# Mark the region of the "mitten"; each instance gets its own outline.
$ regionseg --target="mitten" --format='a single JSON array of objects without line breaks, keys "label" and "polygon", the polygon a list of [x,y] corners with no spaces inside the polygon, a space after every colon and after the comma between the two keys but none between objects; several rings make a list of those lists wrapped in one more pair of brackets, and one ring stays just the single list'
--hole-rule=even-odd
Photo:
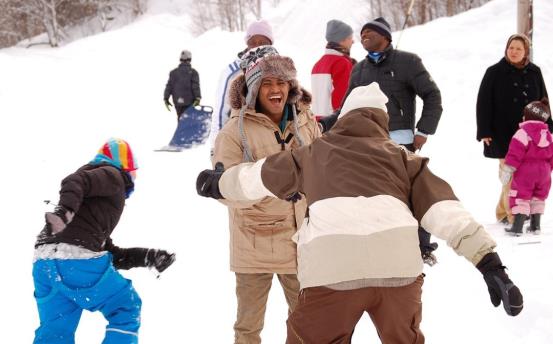
[{"label": "mitten", "polygon": [[511,179],[513,173],[516,169],[514,167],[507,165],[503,165],[501,169],[500,170],[500,180],[503,185],[507,185]]},{"label": "mitten", "polygon": [[168,111],[171,111],[172,104],[171,103],[168,99],[165,99],[164,102],[166,107]]},{"label": "mitten", "polygon": [[175,261],[176,257],[175,253],[170,253],[164,250],[149,249],[146,256],[146,267],[153,267],[160,273],[164,271]]},{"label": "mitten", "polygon": [[193,102],[192,104],[194,107],[199,105],[201,100],[201,98],[196,98]]},{"label": "mitten", "polygon": [[523,308],[523,297],[519,289],[509,278],[505,271],[505,265],[504,267],[497,253],[493,252],[485,255],[480,262],[476,266],[483,275],[488,288],[488,290],[492,304],[497,308],[501,302],[503,302],[503,306],[508,315],[515,316],[519,314]]},{"label": "mitten", "polygon": [[46,212],[45,217],[46,223],[52,234],[57,234],[61,232],[65,229],[66,225],[70,223],[74,216],[74,212],[68,209],[61,205],[55,206],[54,212]]},{"label": "mitten", "polygon": [[219,187],[219,181],[224,172],[224,165],[220,162],[216,162],[214,170],[204,170],[198,175],[196,183],[196,187],[198,195],[206,197],[210,197],[216,199],[222,199],[224,198],[220,192]]}]

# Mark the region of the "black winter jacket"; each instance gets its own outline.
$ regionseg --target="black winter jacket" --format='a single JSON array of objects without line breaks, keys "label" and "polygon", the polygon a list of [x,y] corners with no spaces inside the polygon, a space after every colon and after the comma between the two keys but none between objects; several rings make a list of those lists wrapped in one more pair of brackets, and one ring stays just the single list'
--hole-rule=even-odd
[{"label": "black winter jacket", "polygon": [[164,95],[164,100],[168,100],[171,95],[175,106],[190,106],[196,98],[201,98],[199,75],[196,70],[191,67],[190,62],[182,62],[178,67],[170,72],[168,81],[165,88]]},{"label": "black winter jacket", "polygon": [[[491,158],[504,158],[508,150],[509,144],[512,137],[518,129],[518,124],[522,121],[523,109],[530,101],[539,100],[547,95],[546,87],[539,67],[531,63],[522,69],[516,68],[503,57],[499,62],[489,67],[486,71],[481,83],[478,95],[476,108],[477,130],[477,140],[488,137],[492,138],[490,146],[484,145],[484,156]],[[551,131],[553,128],[553,123],[550,118],[548,122]]]},{"label": "black winter jacket", "polygon": [[369,85],[373,82],[377,82],[383,92],[389,99],[387,106],[389,117],[389,127],[390,131],[406,129],[414,130],[416,117],[416,98],[417,94],[423,101],[423,106],[421,117],[416,126],[419,131],[426,134],[435,134],[442,113],[441,94],[439,89],[422,63],[421,59],[416,54],[393,49],[391,44],[385,50],[381,59],[376,63],[366,58],[354,66],[350,79],[350,84],[344,100],[354,87]]},{"label": "black winter jacket", "polygon": [[61,184],[59,204],[75,212],[74,218],[64,230],[56,235],[52,235],[46,225],[37,238],[35,247],[45,244],[66,243],[85,248],[95,252],[108,251],[113,254],[113,263],[116,268],[128,269],[133,267],[146,266],[146,256],[148,249],[142,248],[119,248],[113,244],[110,236],[117,224],[124,209],[126,194],[126,190],[133,187],[133,182],[127,174],[110,165],[92,165],[88,164],[81,167],[77,171],[63,179]]}]

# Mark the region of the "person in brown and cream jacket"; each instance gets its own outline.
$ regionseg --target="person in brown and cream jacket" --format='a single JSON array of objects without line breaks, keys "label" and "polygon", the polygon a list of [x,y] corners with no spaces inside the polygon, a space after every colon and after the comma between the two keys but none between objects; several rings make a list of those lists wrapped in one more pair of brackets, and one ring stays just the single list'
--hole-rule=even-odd
[{"label": "person in brown and cream jacket", "polygon": [[[229,95],[232,109],[230,118],[217,136],[214,147],[213,163],[220,162],[229,167],[248,161],[253,162],[279,152],[299,148],[308,144],[320,135],[317,124],[309,108],[310,95],[300,89],[293,61],[289,57],[279,56],[275,48],[271,46],[262,46],[250,50],[242,58],[244,73],[233,82]],[[225,201],[229,214],[230,240],[230,268],[236,275],[236,291],[238,304],[237,319],[235,325],[235,343],[261,343],[260,334],[263,327],[266,304],[273,277],[275,273],[282,287],[291,313],[296,304],[300,286],[297,279],[296,245],[291,239],[302,222],[307,208],[306,201],[292,202],[271,197],[264,197],[253,201]]]},{"label": "person in brown and cream jacket", "polygon": [[419,222],[435,236],[442,239],[460,255],[464,256],[482,272],[493,304],[497,306],[502,302],[507,313],[513,316],[519,314],[523,306],[522,294],[507,275],[499,257],[494,251],[495,242],[461,205],[448,183],[431,173],[427,166],[428,160],[404,149],[390,140],[388,133],[387,99],[376,82],[353,90],[344,103],[340,117],[334,127],[310,145],[290,152],[283,152],[252,163],[244,163],[226,170],[205,170],[198,175],[197,186],[199,195],[236,201],[253,200],[271,195],[283,199],[306,199],[310,213],[295,237],[298,247],[298,276],[302,290],[297,307],[288,320],[288,343],[348,343],[355,326],[364,312],[368,312],[383,343],[424,343],[424,337],[419,327],[422,311],[423,264],[418,247],[418,226]]}]

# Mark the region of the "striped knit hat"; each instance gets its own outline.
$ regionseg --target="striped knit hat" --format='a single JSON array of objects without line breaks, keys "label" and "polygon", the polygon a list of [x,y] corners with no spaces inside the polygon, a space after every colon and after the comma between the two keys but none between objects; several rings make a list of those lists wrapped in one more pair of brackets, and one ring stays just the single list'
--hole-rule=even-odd
[{"label": "striped knit hat", "polygon": [[548,120],[551,115],[551,111],[549,105],[549,101],[547,98],[543,98],[539,101],[535,101],[531,102],[525,106],[523,110],[523,114],[526,120],[538,120],[544,122]]},{"label": "striped knit hat", "polygon": [[100,148],[96,156],[90,163],[96,165],[106,163],[124,171],[128,172],[136,170],[138,166],[131,149],[128,143],[121,139],[115,138],[111,138]]}]

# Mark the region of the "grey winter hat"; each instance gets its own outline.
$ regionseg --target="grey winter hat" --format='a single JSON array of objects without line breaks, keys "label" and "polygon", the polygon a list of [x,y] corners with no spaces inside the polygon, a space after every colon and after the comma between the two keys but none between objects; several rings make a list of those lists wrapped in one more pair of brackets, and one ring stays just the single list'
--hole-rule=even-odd
[{"label": "grey winter hat", "polygon": [[188,50],[183,50],[181,53],[180,57],[180,61],[191,60],[192,56],[191,52]]},{"label": "grey winter hat", "polygon": [[334,19],[327,22],[326,35],[325,35],[327,42],[331,42],[338,43],[352,35],[353,31],[351,27],[347,24],[339,20]]},{"label": "grey winter hat", "polygon": [[372,21],[367,23],[362,27],[361,32],[362,33],[365,29],[369,29],[378,33],[386,38],[391,42],[392,40],[392,36],[390,24],[382,17],[379,17]]}]

